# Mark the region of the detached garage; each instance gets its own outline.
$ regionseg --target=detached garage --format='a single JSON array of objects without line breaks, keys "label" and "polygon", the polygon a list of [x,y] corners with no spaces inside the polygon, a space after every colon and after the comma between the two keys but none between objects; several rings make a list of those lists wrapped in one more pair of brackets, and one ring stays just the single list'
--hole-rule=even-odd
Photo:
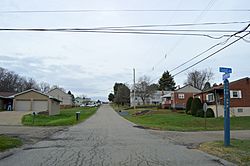
[{"label": "detached garage", "polygon": [[55,115],[60,113],[60,100],[57,99],[42,93],[33,89],[32,89],[16,94],[14,97],[13,105],[14,111],[32,111],[37,112],[48,111],[49,115]]}]

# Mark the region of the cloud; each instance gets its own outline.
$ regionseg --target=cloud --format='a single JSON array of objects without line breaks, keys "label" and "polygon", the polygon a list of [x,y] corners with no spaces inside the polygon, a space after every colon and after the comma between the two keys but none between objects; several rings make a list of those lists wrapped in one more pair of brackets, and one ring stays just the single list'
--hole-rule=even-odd
[{"label": "cloud", "polygon": [[12,56],[0,55],[1,60],[0,65],[5,68],[26,77],[31,77],[40,82],[45,81],[52,85],[58,85],[78,95],[83,94],[88,95],[86,96],[97,98],[101,96],[102,100],[111,91],[113,86],[115,82],[125,82],[126,78],[131,77],[131,71],[125,68],[118,71],[114,71],[111,73],[103,71],[99,66],[90,68],[84,67],[82,65],[72,64],[58,64],[56,63],[52,64],[45,62],[54,59],[52,58],[48,58],[28,56]]}]

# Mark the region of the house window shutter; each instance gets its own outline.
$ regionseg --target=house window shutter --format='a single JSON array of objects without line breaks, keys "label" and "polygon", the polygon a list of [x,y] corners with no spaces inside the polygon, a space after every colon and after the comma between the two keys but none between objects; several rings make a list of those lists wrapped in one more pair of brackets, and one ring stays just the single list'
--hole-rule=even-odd
[{"label": "house window shutter", "polygon": [[230,90],[230,98],[233,98],[233,92],[234,91]]},{"label": "house window shutter", "polygon": [[206,96],[206,100],[207,102],[209,98],[208,97],[208,93]]},{"label": "house window shutter", "polygon": [[242,98],[242,94],[240,89],[238,92],[238,98]]}]

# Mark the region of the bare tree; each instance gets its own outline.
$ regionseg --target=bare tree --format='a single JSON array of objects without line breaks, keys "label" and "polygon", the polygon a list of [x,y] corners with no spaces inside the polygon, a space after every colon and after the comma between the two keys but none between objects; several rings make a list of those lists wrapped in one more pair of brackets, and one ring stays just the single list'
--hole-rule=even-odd
[{"label": "bare tree", "polygon": [[50,86],[49,83],[43,82],[42,81],[39,85],[39,88],[41,92],[45,93],[49,91],[50,90]]},{"label": "bare tree", "polygon": [[210,70],[212,69],[205,69],[203,70],[193,70],[193,71],[188,73],[187,75],[187,79],[184,84],[187,85],[188,85],[188,84],[193,86],[198,89],[202,90],[207,82],[211,81],[213,79],[214,73]]},{"label": "bare tree", "polygon": [[58,88],[59,89],[66,93],[66,90],[58,85],[54,85],[50,88],[53,89]]},{"label": "bare tree", "polygon": [[151,85],[150,82],[150,78],[146,76],[142,76],[144,77],[140,77],[138,81],[135,86],[135,91],[137,96],[138,96],[142,99],[143,103],[144,104],[145,104],[146,98],[150,97],[150,95],[151,97],[153,93],[157,90],[156,87]]}]

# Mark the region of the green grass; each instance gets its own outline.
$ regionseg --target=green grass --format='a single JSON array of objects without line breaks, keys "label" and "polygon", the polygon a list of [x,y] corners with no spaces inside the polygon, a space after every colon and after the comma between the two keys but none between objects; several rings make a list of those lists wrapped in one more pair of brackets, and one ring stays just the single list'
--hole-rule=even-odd
[{"label": "green grass", "polygon": [[[165,130],[182,131],[194,131],[215,130],[223,130],[224,128],[224,119],[222,118],[207,118],[207,127],[205,130],[204,123],[205,118],[196,117],[189,115],[185,114],[184,111],[174,112],[167,110],[160,109],[158,110],[152,110],[152,112],[148,114],[135,116],[134,113],[144,109],[138,109],[134,110],[128,110],[128,111],[130,115],[128,116],[123,116],[130,121],[139,125],[155,129]],[[232,117],[231,120],[231,129],[234,130],[245,130],[250,129],[250,117]]]},{"label": "green grass", "polygon": [[240,140],[232,139],[231,142],[231,146],[227,147],[224,147],[224,145],[223,141],[208,142],[206,143],[201,144],[199,149],[208,153],[219,157],[237,164],[238,165],[250,165],[250,140]]},{"label": "green grass", "polygon": [[[97,111],[97,107],[93,107],[89,108],[85,107],[79,107],[75,108],[67,109],[62,109],[59,115],[50,116],[46,115],[37,115],[35,116],[34,125],[33,122],[33,115],[24,115],[22,119],[22,123],[25,125],[34,126],[65,126],[72,125],[76,124],[85,120],[95,113]],[[76,117],[75,113],[78,112],[80,112],[80,120],[78,121],[76,121]]]},{"label": "green grass", "polygon": [[0,150],[1,152],[6,150],[12,148],[20,147],[22,145],[22,141],[20,139],[4,135],[0,135]]}]

